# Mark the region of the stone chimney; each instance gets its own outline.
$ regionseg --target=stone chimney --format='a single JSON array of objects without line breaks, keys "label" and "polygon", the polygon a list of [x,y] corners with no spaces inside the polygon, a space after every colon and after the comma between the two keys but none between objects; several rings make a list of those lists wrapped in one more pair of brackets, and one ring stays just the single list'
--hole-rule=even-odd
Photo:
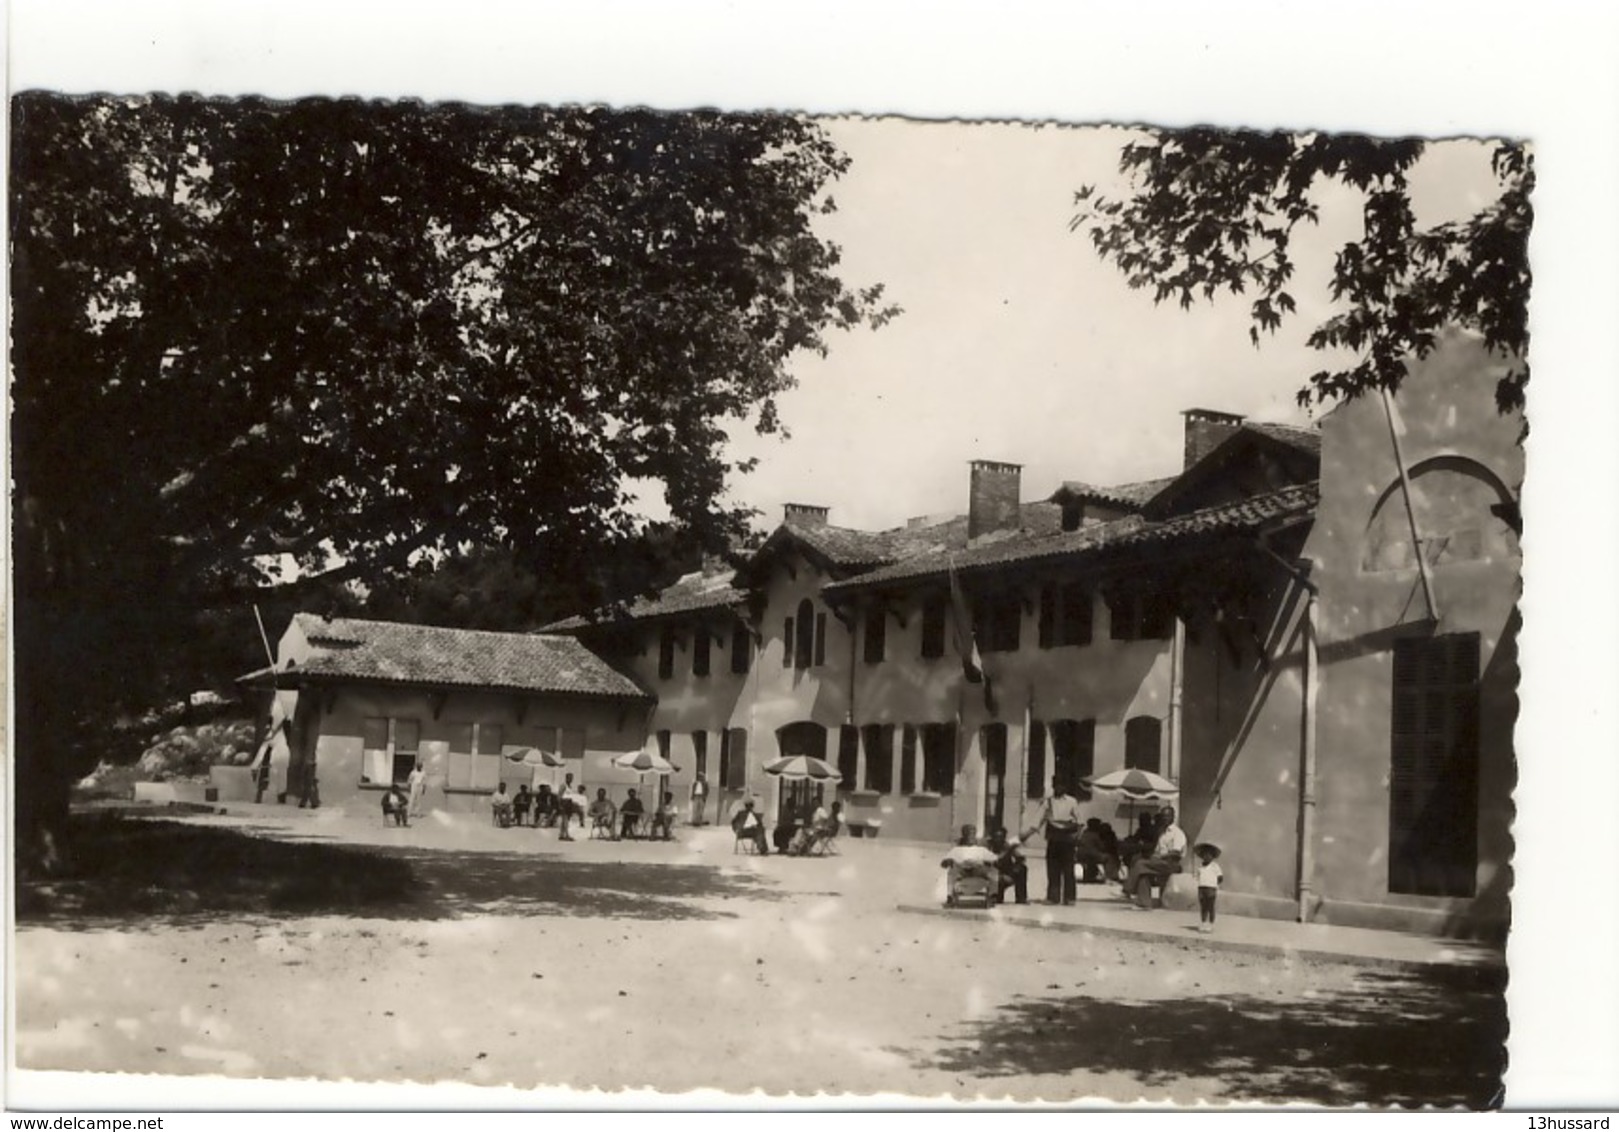
[{"label": "stone chimney", "polygon": [[1241,427],[1245,417],[1235,414],[1195,408],[1184,411],[1184,457],[1183,470],[1191,467]]},{"label": "stone chimney", "polygon": [[826,526],[830,509],[825,506],[797,503],[785,503],[784,508],[784,521],[793,522],[806,526]]},{"label": "stone chimney", "polygon": [[984,460],[971,461],[971,470],[968,527],[969,540],[997,531],[1016,529],[1020,524],[1020,493],[1021,465]]}]

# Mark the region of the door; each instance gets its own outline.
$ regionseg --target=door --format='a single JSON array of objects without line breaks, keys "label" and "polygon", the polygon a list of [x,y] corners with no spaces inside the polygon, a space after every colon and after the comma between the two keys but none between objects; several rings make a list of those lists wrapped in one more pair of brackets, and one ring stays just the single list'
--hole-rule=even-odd
[{"label": "door", "polygon": [[1007,726],[1003,723],[993,723],[984,726],[981,731],[980,739],[985,765],[985,794],[984,827],[981,833],[987,836],[990,831],[1004,826],[1006,800]]}]

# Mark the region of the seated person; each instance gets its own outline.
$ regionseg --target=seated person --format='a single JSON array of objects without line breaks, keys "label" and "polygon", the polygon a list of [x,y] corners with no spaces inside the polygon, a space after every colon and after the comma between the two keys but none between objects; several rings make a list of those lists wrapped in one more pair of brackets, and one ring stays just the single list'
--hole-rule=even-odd
[{"label": "seated person", "polygon": [[743,803],[743,807],[734,814],[730,824],[737,839],[752,841],[758,853],[762,855],[768,855],[763,817],[756,811],[754,799],[750,798]]},{"label": "seated person", "polygon": [[1155,814],[1150,811],[1139,815],[1136,829],[1131,835],[1120,842],[1118,847],[1123,869],[1129,869],[1136,858],[1150,854],[1156,845],[1158,834]]},{"label": "seated person", "polygon": [[1081,832],[1075,849],[1075,861],[1083,870],[1082,883],[1099,883],[1119,878],[1120,863],[1116,850],[1116,838],[1114,838],[1115,850],[1108,849],[1108,839],[1103,830],[1111,831],[1100,818],[1091,817]]},{"label": "seated person", "polygon": [[672,792],[664,792],[663,800],[653,817],[651,836],[664,840],[672,840],[672,829],[676,819],[676,810]]},{"label": "seated person", "polygon": [[619,811],[621,822],[619,836],[623,839],[629,839],[637,836],[637,826],[644,814],[644,807],[634,788],[628,790],[627,799]]},{"label": "seated person", "polygon": [[392,819],[397,826],[408,826],[408,798],[399,784],[395,783],[382,794],[381,809],[385,820]]},{"label": "seated person", "polygon": [[558,806],[557,796],[553,793],[549,784],[541,783],[535,796],[534,807],[534,822],[536,826],[550,826],[555,824]]},{"label": "seated person", "polygon": [[842,814],[843,802],[834,800],[830,812],[819,806],[811,823],[811,838],[805,852],[813,851],[818,847],[834,840],[840,831],[843,823]]},{"label": "seated person", "polygon": [[526,824],[529,812],[533,804],[534,796],[530,791],[527,784],[521,784],[512,800],[512,808],[515,824],[522,826]]},{"label": "seated person", "polygon": [[1028,904],[1027,885],[1028,868],[1026,857],[1018,838],[1008,838],[1005,827],[997,827],[986,842],[986,847],[995,854],[995,865],[999,880],[998,899],[1003,900],[1006,888],[1013,888],[1016,904]]},{"label": "seated person", "polygon": [[800,820],[798,816],[790,806],[784,804],[778,816],[778,823],[772,834],[772,842],[777,852],[782,854],[786,853],[800,824]]},{"label": "seated person", "polygon": [[494,820],[503,828],[510,824],[512,811],[512,801],[511,796],[507,794],[505,782],[501,782],[497,786],[496,790],[491,797],[491,803]]},{"label": "seated person", "polygon": [[958,841],[941,861],[941,867],[948,869],[949,891],[953,894],[958,881],[968,876],[982,876],[989,881],[992,891],[998,891],[1000,878],[995,864],[997,854],[977,842],[976,827],[972,825],[963,825]]},{"label": "seated person", "polygon": [[1132,865],[1125,882],[1126,897],[1133,897],[1138,908],[1149,910],[1152,906],[1151,890],[1155,881],[1160,885],[1167,884],[1167,878],[1180,872],[1187,839],[1175,821],[1176,815],[1174,808],[1165,807],[1158,816],[1158,838],[1151,855],[1138,857]]},{"label": "seated person", "polygon": [[787,852],[791,855],[802,855],[808,852],[829,819],[829,814],[825,806],[818,802],[809,820],[798,825],[787,847]]},{"label": "seated person", "polygon": [[616,806],[607,798],[605,788],[598,788],[596,799],[589,804],[588,811],[593,830],[604,830],[608,836],[612,838]]}]

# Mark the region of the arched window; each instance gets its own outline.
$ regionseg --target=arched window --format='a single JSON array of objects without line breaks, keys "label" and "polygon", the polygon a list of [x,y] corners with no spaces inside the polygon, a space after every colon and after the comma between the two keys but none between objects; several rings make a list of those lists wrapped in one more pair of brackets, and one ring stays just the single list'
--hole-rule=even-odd
[{"label": "arched window", "polygon": [[1135,716],[1126,722],[1126,735],[1125,768],[1136,768],[1160,774],[1161,756],[1161,722],[1158,718],[1149,716]]},{"label": "arched window", "polygon": [[1089,800],[1090,792],[1081,779],[1094,774],[1095,721],[1063,719],[1047,722],[1047,728],[1053,755],[1053,779],[1062,781],[1074,795],[1082,800]]},{"label": "arched window", "polygon": [[796,634],[793,642],[794,654],[794,668],[801,670],[808,669],[812,663],[815,652],[815,618],[811,603],[807,598],[798,604],[796,619]]}]

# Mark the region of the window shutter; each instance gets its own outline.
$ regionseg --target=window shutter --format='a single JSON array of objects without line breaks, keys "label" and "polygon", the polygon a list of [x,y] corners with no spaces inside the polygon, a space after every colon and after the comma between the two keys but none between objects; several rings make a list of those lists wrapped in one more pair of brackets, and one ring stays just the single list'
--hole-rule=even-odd
[{"label": "window shutter", "polygon": [[746,626],[738,624],[733,628],[731,644],[730,668],[731,674],[742,675],[749,671],[752,645],[751,636]]},{"label": "window shutter", "polygon": [[1046,726],[1042,721],[1034,720],[1030,723],[1026,776],[1026,796],[1031,799],[1039,799],[1045,796],[1046,764]]},{"label": "window shutter", "polygon": [[1078,800],[1087,801],[1091,799],[1092,791],[1081,779],[1095,775],[1095,742],[1096,722],[1093,718],[1078,722],[1075,727],[1073,792]]},{"label": "window shutter", "polygon": [[837,766],[841,779],[838,785],[845,790],[855,789],[858,785],[857,779],[859,744],[859,732],[856,726],[848,723],[840,727],[839,747]]},{"label": "window shutter", "polygon": [[695,677],[706,677],[710,674],[711,651],[712,642],[708,626],[700,624],[694,627],[692,672]]},{"label": "window shutter", "polygon": [[1092,600],[1090,592],[1081,584],[1071,583],[1061,589],[1060,612],[1061,622],[1058,634],[1059,643],[1063,645],[1081,646],[1090,644],[1092,636]]},{"label": "window shutter", "polygon": [[1041,649],[1050,649],[1058,643],[1056,635],[1058,594],[1058,588],[1054,585],[1046,585],[1041,589],[1039,617],[1039,637],[1038,644]]},{"label": "window shutter", "polygon": [[814,666],[824,665],[825,659],[827,620],[825,613],[818,613],[815,618],[815,633]]},{"label": "window shutter", "polygon": [[884,660],[886,645],[886,633],[887,611],[883,605],[879,604],[867,610],[864,628],[864,659],[867,664],[879,664]]},{"label": "window shutter", "polygon": [[795,658],[794,617],[787,617],[784,622],[782,664],[784,668],[792,667]]}]

